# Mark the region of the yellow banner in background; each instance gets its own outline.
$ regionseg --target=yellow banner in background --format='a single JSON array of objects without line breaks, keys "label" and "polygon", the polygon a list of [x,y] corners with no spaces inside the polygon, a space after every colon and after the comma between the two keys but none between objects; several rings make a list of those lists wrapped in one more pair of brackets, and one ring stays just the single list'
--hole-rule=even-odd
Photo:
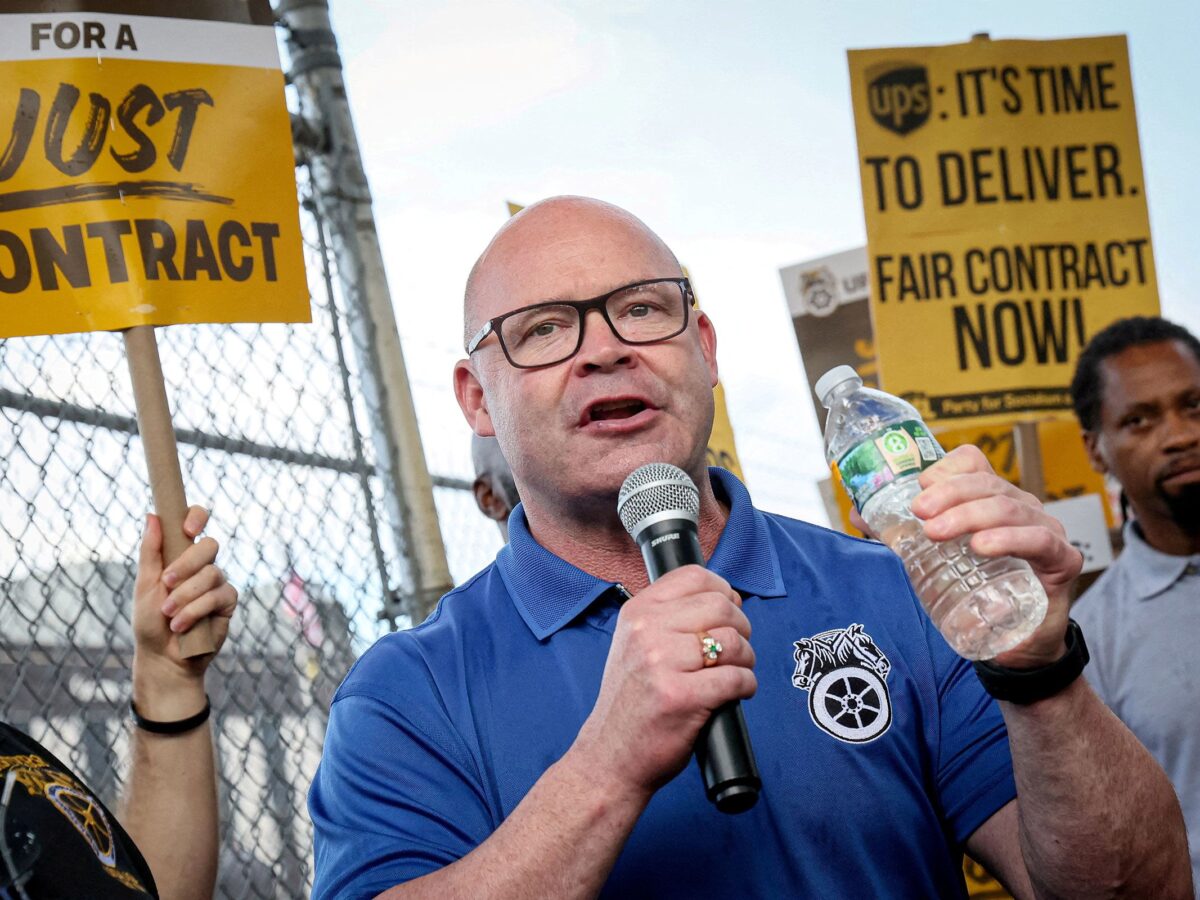
[{"label": "yellow banner in background", "polygon": [[[0,159],[0,337],[116,329],[138,325],[210,322],[309,321],[309,310],[296,196],[290,125],[272,26],[88,13],[93,39],[89,53],[82,54],[82,42],[68,46],[60,36],[82,33],[69,14],[2,15],[4,30],[27,41],[19,59],[10,58],[19,47],[6,39],[0,49],[0,84],[0,143],[8,145]],[[63,26],[50,29],[42,20],[49,17]]]},{"label": "yellow banner in background", "polygon": [[940,427],[934,429],[935,437],[946,452],[966,444],[975,445],[982,451],[997,474],[1013,484],[1020,486],[1021,474],[1013,425],[1001,423],[996,425],[969,427]]},{"label": "yellow banner in background", "polygon": [[734,473],[741,480],[745,480],[739,461],[732,427],[728,413],[723,385],[718,382],[714,392],[715,413],[713,426],[707,448],[707,452],[709,464],[723,467]]},{"label": "yellow banner in background", "polygon": [[851,523],[850,515],[853,505],[835,467],[831,465],[831,490],[838,513],[842,531],[855,537],[864,537],[864,534]]},{"label": "yellow banner in background", "polygon": [[1111,529],[1116,521],[1109,497],[1104,477],[1092,468],[1088,459],[1080,428],[1075,421],[1063,421],[1039,422],[1038,432],[1047,501],[1063,500],[1095,493],[1101,498],[1106,526]]},{"label": "yellow banner in background", "polygon": [[849,63],[868,239],[871,309],[882,387],[913,402],[931,424],[978,424],[1019,417],[1070,416],[1067,388],[1079,350],[1091,335],[1121,316],[1158,313],[1158,297],[1126,40],[1120,36],[1046,41],[981,39],[957,45],[849,51]]},{"label": "yellow banner in background", "polygon": [[[708,464],[722,467],[730,471],[744,482],[745,478],[738,459],[732,425],[729,417],[724,388],[719,381],[714,389],[714,420],[707,447]],[[698,309],[701,306],[694,282],[692,286]],[[688,268],[683,265],[682,270],[685,277],[691,278]]]},{"label": "yellow banner in background", "polygon": [[[1036,430],[1041,460],[1046,502],[1093,494],[1100,495],[1107,526],[1111,527],[1114,521],[1103,477],[1092,469],[1087,457],[1080,428],[1075,421],[1054,420],[1038,422]],[[973,444],[982,450],[997,473],[1015,485],[1021,486],[1021,471],[1014,428],[1010,423],[988,426],[935,429],[935,435],[947,452],[964,444]]]}]

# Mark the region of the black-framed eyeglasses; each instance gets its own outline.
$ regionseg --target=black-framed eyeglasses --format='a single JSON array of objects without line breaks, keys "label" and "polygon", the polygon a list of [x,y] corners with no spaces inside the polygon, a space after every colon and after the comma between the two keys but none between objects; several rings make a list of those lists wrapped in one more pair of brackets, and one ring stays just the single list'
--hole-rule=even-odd
[{"label": "black-framed eyeglasses", "polygon": [[695,298],[686,276],[639,281],[587,300],[543,302],[511,311],[486,322],[468,343],[466,351],[470,356],[490,334],[495,333],[509,364],[519,368],[537,368],[558,364],[574,356],[582,345],[587,313],[594,309],[599,311],[616,337],[624,343],[633,345],[660,342],[681,334],[688,325],[689,312]]}]

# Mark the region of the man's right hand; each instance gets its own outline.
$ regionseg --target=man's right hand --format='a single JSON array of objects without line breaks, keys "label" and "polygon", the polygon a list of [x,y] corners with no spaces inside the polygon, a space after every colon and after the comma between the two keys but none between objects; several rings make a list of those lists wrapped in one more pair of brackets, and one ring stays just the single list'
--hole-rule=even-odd
[{"label": "man's right hand", "polygon": [[[697,565],[688,565],[667,574],[625,602],[619,614],[597,701],[573,745],[572,754],[579,754],[593,775],[649,799],[651,794],[685,768],[700,730],[715,709],[729,701],[749,698],[756,692],[756,679],[752,671],[756,656],[749,642],[751,626],[741,608],[741,598],[722,577]],[[706,666],[701,640],[707,634],[723,646],[717,662]]]}]

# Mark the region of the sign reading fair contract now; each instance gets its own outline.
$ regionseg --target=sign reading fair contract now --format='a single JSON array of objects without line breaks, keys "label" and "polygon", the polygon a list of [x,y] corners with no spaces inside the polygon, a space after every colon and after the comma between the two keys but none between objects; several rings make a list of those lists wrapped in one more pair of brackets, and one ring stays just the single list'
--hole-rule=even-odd
[{"label": "sign reading fair contract now", "polygon": [[309,321],[308,294],[304,275],[289,126],[271,11],[267,2],[230,4],[184,0],[153,5],[155,16],[134,15],[153,6],[135,0],[77,3],[85,12],[52,12],[63,3],[11,1],[0,16],[0,327],[0,337],[128,328],[134,325],[248,321]]},{"label": "sign reading fair contract now", "polygon": [[851,51],[849,61],[868,239],[872,318],[882,386],[916,404],[930,422],[962,423],[1069,414],[1068,387],[1077,355],[1090,336],[1121,316],[1158,313],[1158,297],[1126,41],[1121,36],[1049,41],[979,39],[958,45]]}]

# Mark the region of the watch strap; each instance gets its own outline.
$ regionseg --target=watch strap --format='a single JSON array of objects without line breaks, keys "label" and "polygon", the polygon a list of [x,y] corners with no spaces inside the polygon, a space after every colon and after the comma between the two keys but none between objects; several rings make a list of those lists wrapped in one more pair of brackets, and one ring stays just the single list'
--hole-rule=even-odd
[{"label": "watch strap", "polygon": [[1080,625],[1069,618],[1065,638],[1067,650],[1064,656],[1049,665],[1031,669],[1016,669],[999,666],[990,661],[975,661],[973,665],[977,676],[988,694],[997,699],[1021,705],[1027,705],[1057,694],[1078,678],[1091,658]]},{"label": "watch strap", "polygon": [[142,730],[161,735],[179,735],[193,730],[208,720],[211,712],[211,703],[206,693],[204,708],[194,715],[184,719],[167,722],[151,720],[146,718],[139,713],[131,698],[130,702],[130,714],[135,725]]}]

